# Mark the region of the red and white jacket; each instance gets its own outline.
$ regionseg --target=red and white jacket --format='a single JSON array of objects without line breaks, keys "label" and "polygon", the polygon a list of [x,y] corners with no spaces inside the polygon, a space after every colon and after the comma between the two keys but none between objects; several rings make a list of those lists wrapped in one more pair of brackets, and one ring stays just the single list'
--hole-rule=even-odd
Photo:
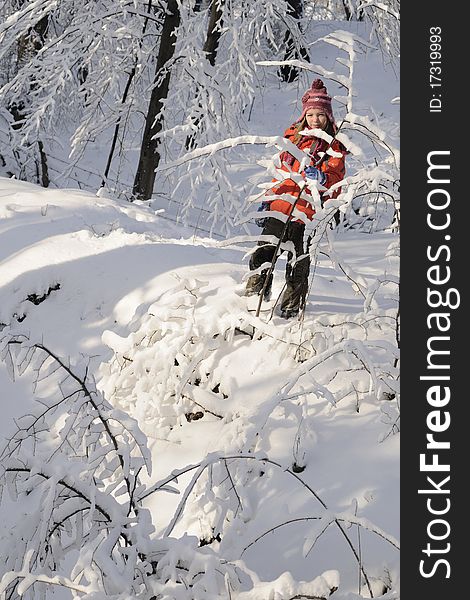
[{"label": "red and white jacket", "polygon": [[[330,146],[325,140],[302,135],[296,144],[299,149],[310,153],[312,158],[310,163],[313,167],[320,159],[321,154],[329,147],[334,151],[341,154],[341,157],[333,156],[327,156],[318,168],[326,175],[326,180],[323,186],[329,188],[345,178],[345,156],[347,152],[339,141],[334,140]],[[292,203],[281,197],[285,195],[292,196],[293,202],[299,192],[299,186],[293,180],[288,178],[283,181],[276,187],[272,189],[270,195],[279,196],[272,200],[268,197],[267,199],[270,203],[270,210],[283,213],[289,215]],[[311,221],[315,211],[306,197],[312,194],[306,187],[298,201],[295,208],[305,214]],[[288,172],[290,167],[291,171],[299,172],[300,162],[288,152],[282,152],[281,157],[281,169]],[[294,124],[285,131],[284,137],[293,141],[298,133],[298,126]],[[324,198],[325,201],[338,196],[341,191],[340,187]],[[284,163],[288,162],[289,166]]]}]

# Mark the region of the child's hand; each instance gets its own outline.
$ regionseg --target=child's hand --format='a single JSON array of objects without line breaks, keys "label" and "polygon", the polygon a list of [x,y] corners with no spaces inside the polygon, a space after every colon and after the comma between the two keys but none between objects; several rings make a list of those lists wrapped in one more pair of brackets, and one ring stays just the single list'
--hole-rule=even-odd
[{"label": "child's hand", "polygon": [[[263,200],[261,204],[256,211],[260,212],[269,211],[270,209],[270,201],[265,201]],[[262,227],[266,224],[266,217],[262,217],[264,218],[259,218],[255,219],[255,222],[257,226]]]},{"label": "child's hand", "polygon": [[309,167],[306,167],[304,172],[306,177],[312,179],[317,180],[322,186],[326,181],[326,177],[325,173],[315,167],[311,166],[307,166]]}]

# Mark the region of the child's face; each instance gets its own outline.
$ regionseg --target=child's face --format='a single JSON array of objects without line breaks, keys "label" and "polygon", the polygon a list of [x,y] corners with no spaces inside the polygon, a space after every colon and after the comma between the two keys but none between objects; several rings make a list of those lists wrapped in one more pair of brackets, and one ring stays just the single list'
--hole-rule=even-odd
[{"label": "child's face", "polygon": [[324,130],[328,122],[328,118],[325,112],[321,109],[309,109],[305,115],[308,127],[311,128],[315,128]]}]

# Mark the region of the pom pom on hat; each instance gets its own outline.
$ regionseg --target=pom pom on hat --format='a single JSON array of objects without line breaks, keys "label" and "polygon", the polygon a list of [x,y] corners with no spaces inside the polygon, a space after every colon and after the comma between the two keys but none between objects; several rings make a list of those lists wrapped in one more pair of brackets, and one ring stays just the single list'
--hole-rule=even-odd
[{"label": "pom pom on hat", "polygon": [[299,120],[303,119],[307,111],[312,108],[324,110],[330,122],[333,124],[335,123],[332,109],[331,98],[328,94],[325,85],[321,79],[315,79],[311,86],[305,93],[302,98],[302,114]]}]

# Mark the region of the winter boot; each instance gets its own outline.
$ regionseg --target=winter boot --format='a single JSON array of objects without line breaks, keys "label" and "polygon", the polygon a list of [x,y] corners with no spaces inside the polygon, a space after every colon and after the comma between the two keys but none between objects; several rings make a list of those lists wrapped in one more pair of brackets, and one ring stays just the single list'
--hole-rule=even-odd
[{"label": "winter boot", "polygon": [[[259,274],[253,274],[248,278],[245,290],[245,296],[251,296],[260,294],[263,288],[267,272],[266,269]],[[271,297],[271,292],[273,276],[271,273],[268,283],[264,292],[264,300],[268,302]]]},{"label": "winter boot", "polygon": [[263,280],[260,274],[254,274],[249,277],[246,284],[245,291],[245,296],[251,296],[259,294],[261,290],[263,285]]},{"label": "winter boot", "polygon": [[282,298],[280,308],[280,316],[287,319],[297,316],[302,308],[304,307],[305,303],[306,290],[304,290],[305,285],[302,285],[295,287],[292,284],[288,283]]}]

